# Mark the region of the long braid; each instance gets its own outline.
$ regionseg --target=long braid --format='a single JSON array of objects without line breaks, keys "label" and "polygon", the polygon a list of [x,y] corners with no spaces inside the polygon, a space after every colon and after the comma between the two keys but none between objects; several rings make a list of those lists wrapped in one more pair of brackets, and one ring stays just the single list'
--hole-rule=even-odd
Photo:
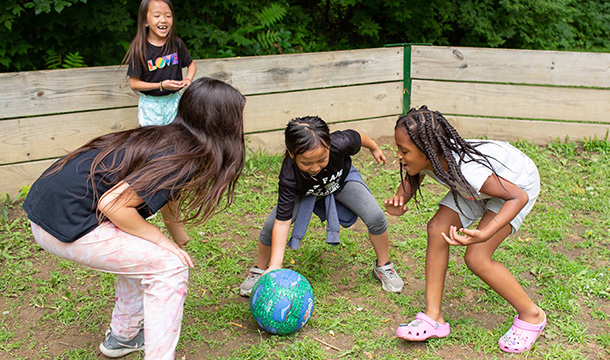
[{"label": "long braid", "polygon": [[[418,109],[412,108],[406,115],[400,116],[396,124],[395,130],[400,128],[406,131],[415,145],[430,161],[435,176],[450,187],[455,202],[459,209],[458,197],[461,189],[479,206],[484,208],[484,204],[480,197],[465,178],[461,171],[461,163],[475,161],[485,166],[495,173],[489,160],[490,156],[481,153],[475,148],[482,143],[470,143],[464,140],[455,129],[444,117],[440,112],[430,110],[424,105]],[[412,176],[406,174],[406,179],[411,186],[414,202],[418,202],[417,196],[418,189],[421,197],[419,174]],[[446,161],[448,168],[446,171],[442,164],[443,157]],[[401,179],[404,179],[401,167]],[[455,153],[459,160],[456,162]]]}]

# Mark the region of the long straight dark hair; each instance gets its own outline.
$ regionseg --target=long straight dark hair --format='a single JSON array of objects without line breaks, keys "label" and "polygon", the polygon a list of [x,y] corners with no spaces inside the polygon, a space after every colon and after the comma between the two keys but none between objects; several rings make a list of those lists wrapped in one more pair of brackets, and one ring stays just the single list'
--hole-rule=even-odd
[{"label": "long straight dark hair", "polygon": [[166,39],[166,42],[163,48],[163,53],[167,54],[176,52],[182,41],[177,37],[175,29],[176,24],[174,8],[170,0],[142,0],[139,8],[137,24],[137,31],[135,36],[131,43],[127,52],[121,63],[123,65],[128,64],[134,67],[142,69],[142,73],[146,72],[147,67],[145,57],[149,28],[147,25],[146,27],[148,8],[150,1],[161,1],[168,5],[171,11],[174,21]]},{"label": "long straight dark hair", "polygon": [[233,87],[223,82],[208,78],[199,78],[192,83],[183,94],[178,107],[177,117],[171,124],[164,126],[152,126],[112,133],[95,138],[54,164],[47,175],[57,172],[68,162],[81,153],[92,150],[100,150],[93,160],[88,181],[93,192],[95,205],[102,194],[97,194],[95,183],[100,179],[116,179],[113,184],[106,180],[109,187],[123,181],[127,182],[132,190],[144,197],[160,189],[170,189],[174,196],[172,200],[179,201],[182,216],[181,220],[198,224],[212,217],[226,192],[226,206],[232,202],[235,187],[244,165],[245,151],[243,120],[244,96]]}]

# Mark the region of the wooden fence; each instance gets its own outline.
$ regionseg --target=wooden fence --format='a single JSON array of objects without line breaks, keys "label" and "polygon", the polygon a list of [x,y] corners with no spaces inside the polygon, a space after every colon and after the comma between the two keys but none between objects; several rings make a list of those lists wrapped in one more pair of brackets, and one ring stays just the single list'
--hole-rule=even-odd
[{"label": "wooden fence", "polygon": [[[283,129],[289,120],[298,116],[319,115],[335,129],[350,127],[362,130],[374,137],[389,134],[396,116],[402,112],[403,48],[374,49],[243,58],[197,60],[197,77],[208,76],[229,82],[247,96],[245,111],[245,129],[250,147],[276,152],[283,150]],[[137,96],[128,86],[125,67],[121,68],[115,66],[78,69],[11,73],[0,74],[0,193],[16,194],[22,186],[30,184],[57,158],[76,148],[95,136],[137,126]]]},{"label": "wooden fence", "polygon": [[[283,151],[282,132],[287,121],[296,116],[318,115],[330,123],[332,129],[355,128],[375,137],[392,135],[395,120],[405,107],[425,105],[445,113],[464,137],[486,137],[514,141],[522,138],[540,144],[568,136],[573,140],[596,136],[602,139],[610,127],[606,114],[610,113],[610,54],[417,46],[402,46],[376,49],[224,59],[195,60],[198,67],[197,76],[208,76],[228,82],[246,95],[245,128],[250,147],[276,152]],[[137,126],[137,96],[128,86],[125,68],[113,67],[10,73],[0,74],[0,192],[14,196],[22,186],[30,184],[56,159],[98,135]]]},{"label": "wooden fence", "polygon": [[545,144],[556,139],[580,140],[595,137],[604,139],[610,127],[610,53],[591,53],[444,47],[412,46],[411,51],[410,72],[411,82],[411,105],[416,107],[424,104],[445,114],[463,137],[479,137],[484,135],[490,138],[514,141],[522,139],[539,144]]}]

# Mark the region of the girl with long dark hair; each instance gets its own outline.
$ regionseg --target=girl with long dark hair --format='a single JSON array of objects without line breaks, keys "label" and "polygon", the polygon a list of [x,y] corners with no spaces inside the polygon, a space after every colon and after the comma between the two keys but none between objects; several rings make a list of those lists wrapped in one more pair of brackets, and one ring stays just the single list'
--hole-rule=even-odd
[{"label": "girl with long dark hair", "polygon": [[[185,221],[196,224],[206,221],[224,201],[226,205],[231,203],[235,186],[244,164],[243,108],[246,100],[236,89],[223,82],[207,78],[199,78],[186,90],[179,105],[175,121],[165,126],[150,126],[104,135],[94,139],[56,162],[33,184],[23,206],[31,222],[32,232],[37,243],[48,252],[92,269],[117,274],[115,304],[109,329],[99,349],[108,357],[119,357],[133,351],[145,349],[146,359],[173,359],[180,333],[184,302],[187,290],[189,267],[193,267],[193,262],[183,247],[190,240],[182,225]],[[145,219],[158,211],[161,213],[171,239]]]}]

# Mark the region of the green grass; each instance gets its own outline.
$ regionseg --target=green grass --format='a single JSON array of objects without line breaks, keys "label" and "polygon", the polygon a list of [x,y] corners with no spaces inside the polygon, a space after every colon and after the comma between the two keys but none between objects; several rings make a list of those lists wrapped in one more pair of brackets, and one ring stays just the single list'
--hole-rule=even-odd
[{"label": "green grass", "polygon": [[[272,336],[259,329],[249,312],[249,301],[238,296],[238,287],[255,258],[259,230],[276,200],[277,177],[283,156],[249,152],[233,205],[199,228],[189,229],[192,240],[186,248],[197,265],[191,272],[178,356],[190,359],[439,359],[447,358],[498,359],[507,357],[497,349],[497,340],[509,327],[515,312],[506,302],[467,269],[462,258],[465,249],[456,247],[451,250],[444,299],[444,317],[453,325],[450,337],[419,343],[409,343],[395,339],[394,332],[398,323],[407,322],[424,309],[424,264],[426,245],[426,223],[436,210],[436,204],[446,190],[427,179],[423,187],[423,201],[400,218],[389,217],[392,259],[407,285],[401,294],[385,294],[370,273],[375,256],[362,223],[341,231],[341,245],[333,248],[325,243],[324,224],[314,217],[299,250],[287,250],[284,265],[302,273],[313,285],[316,302],[312,319],[300,332],[287,336]],[[610,170],[610,145],[606,139],[590,139],[581,144],[556,141],[543,148],[523,141],[515,144],[537,163],[541,174],[542,189],[539,200],[520,231],[504,242],[496,252],[495,259],[506,265],[529,294],[548,314],[548,327],[532,350],[519,356],[526,359],[587,359],[610,358]],[[91,271],[54,257],[41,250],[32,240],[27,219],[19,211],[20,202],[6,198],[0,204],[0,359],[97,359],[98,346],[109,323],[114,297],[114,276]],[[387,152],[389,165],[378,167],[365,150],[353,160],[379,202],[394,193],[398,182],[397,164]],[[126,359],[143,359],[142,354],[132,354]],[[383,144],[383,150],[392,150],[392,144]]]}]

